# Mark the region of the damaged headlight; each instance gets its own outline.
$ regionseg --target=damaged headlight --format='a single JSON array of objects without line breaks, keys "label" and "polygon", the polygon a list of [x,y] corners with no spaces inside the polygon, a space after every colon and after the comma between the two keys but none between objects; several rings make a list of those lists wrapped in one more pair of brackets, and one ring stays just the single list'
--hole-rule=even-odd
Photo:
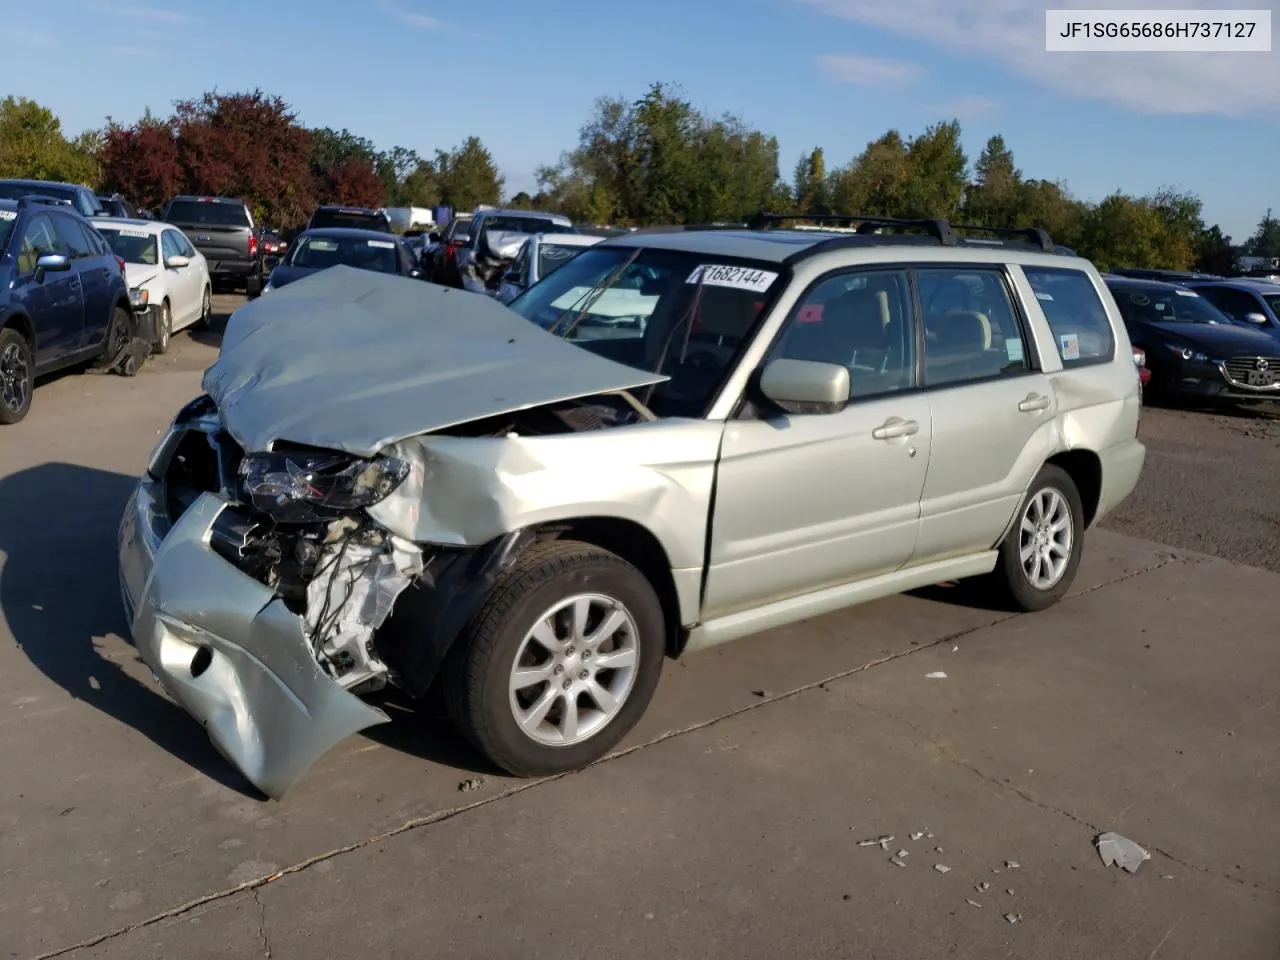
[{"label": "damaged headlight", "polygon": [[357,459],[345,454],[325,453],[273,452],[246,455],[242,460],[239,469],[243,491],[255,508],[283,523],[302,523],[333,518],[335,514],[372,506],[387,497],[404,481],[410,470],[409,464],[396,458]]}]

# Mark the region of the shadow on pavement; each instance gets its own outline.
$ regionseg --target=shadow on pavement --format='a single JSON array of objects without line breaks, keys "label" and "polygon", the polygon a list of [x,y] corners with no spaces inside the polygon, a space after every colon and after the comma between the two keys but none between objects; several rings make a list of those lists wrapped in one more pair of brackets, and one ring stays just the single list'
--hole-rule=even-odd
[{"label": "shadow on pavement", "polygon": [[1011,606],[1003,601],[995,590],[987,583],[980,579],[954,581],[928,586],[907,592],[907,596],[969,608],[1000,613],[1010,613],[1015,612]]},{"label": "shadow on pavement", "polygon": [[201,727],[153,686],[133,679],[109,654],[101,639],[112,633],[129,639],[119,592],[116,551],[116,526],[136,480],[131,477],[67,463],[48,463],[0,479],[0,550],[6,557],[0,576],[0,610],[20,648],[40,671],[74,697],[138,731],[170,754],[225,786],[253,799],[266,799],[217,753]]},{"label": "shadow on pavement", "polygon": [[392,721],[362,731],[362,736],[385,747],[435,764],[485,776],[507,776],[469,744],[449,719],[439,689],[434,687],[422,701],[415,701],[392,687],[369,699],[371,704],[385,711]]},{"label": "shadow on pavement", "polygon": [[208,325],[201,327],[192,326],[186,330],[193,341],[216,348],[220,348],[221,343],[226,324],[229,318],[229,314],[216,312],[211,315]]}]

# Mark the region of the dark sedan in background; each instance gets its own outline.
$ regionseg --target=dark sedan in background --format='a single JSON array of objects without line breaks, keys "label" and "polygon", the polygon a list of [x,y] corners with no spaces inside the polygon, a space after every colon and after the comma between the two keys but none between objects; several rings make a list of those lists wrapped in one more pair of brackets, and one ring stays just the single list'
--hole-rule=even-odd
[{"label": "dark sedan in background", "polygon": [[1190,283],[1186,286],[1208,300],[1237,324],[1269,334],[1274,338],[1280,339],[1280,284],[1264,280],[1239,278],[1205,283]]},{"label": "dark sedan in background", "polygon": [[323,228],[304,231],[291,245],[284,259],[273,269],[263,290],[264,294],[332,266],[342,265],[379,272],[397,274],[418,279],[423,277],[419,265],[400,238],[380,231],[345,228]]},{"label": "dark sedan in background", "polygon": [[1245,401],[1280,400],[1280,346],[1273,337],[1234,324],[1224,313],[1195,291],[1174,284],[1109,276],[1104,279],[1120,310],[1133,345],[1145,351],[1146,366],[1152,371],[1147,389],[1150,399],[1182,398],[1215,401]]}]

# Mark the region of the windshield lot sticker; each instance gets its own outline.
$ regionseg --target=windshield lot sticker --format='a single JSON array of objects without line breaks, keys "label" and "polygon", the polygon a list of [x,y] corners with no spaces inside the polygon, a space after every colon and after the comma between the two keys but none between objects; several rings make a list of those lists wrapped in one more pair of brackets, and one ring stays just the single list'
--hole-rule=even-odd
[{"label": "windshield lot sticker", "polygon": [[1179,289],[1175,291],[1178,295],[1188,297],[1198,298],[1200,295],[1192,291]]},{"label": "windshield lot sticker", "polygon": [[372,240],[368,240],[367,245],[371,247],[390,249],[395,249],[395,243],[390,241]]},{"label": "windshield lot sticker", "polygon": [[1024,349],[1021,340],[1016,338],[1005,340],[1005,346],[1007,358],[1011,363],[1021,363],[1024,359]]},{"label": "windshield lot sticker", "polygon": [[12,220],[16,220],[17,215],[16,211],[4,210],[0,210],[0,220],[7,221]]},{"label": "windshield lot sticker", "polygon": [[686,283],[695,284],[701,281],[704,285],[746,290],[764,293],[778,276],[776,272],[765,271],[744,267],[721,265],[699,265],[690,275]]},{"label": "windshield lot sticker", "polygon": [[1053,302],[1054,298],[1051,294],[1041,291],[1036,291],[1036,296],[1038,300],[1049,302]]},{"label": "windshield lot sticker", "polygon": [[1078,335],[1074,334],[1064,334],[1060,336],[1061,357],[1064,361],[1073,360],[1078,360],[1080,357],[1080,352]]},{"label": "windshield lot sticker", "polygon": [[118,231],[120,236],[141,239],[146,239],[150,236],[146,231],[130,229],[122,229]]}]

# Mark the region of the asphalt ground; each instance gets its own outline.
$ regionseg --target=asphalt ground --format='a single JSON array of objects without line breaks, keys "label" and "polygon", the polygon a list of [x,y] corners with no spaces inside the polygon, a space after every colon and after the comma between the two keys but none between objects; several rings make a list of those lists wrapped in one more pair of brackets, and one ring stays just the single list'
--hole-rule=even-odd
[{"label": "asphalt ground", "polygon": [[[396,721],[338,744],[282,802],[263,801],[215,752],[196,723],[161,694],[124,638],[113,556],[119,513],[152,444],[216,353],[215,331],[181,335],[137,377],[66,374],[39,385],[29,419],[0,433],[0,957],[19,958],[412,957],[697,958],[858,957],[1273,958],[1280,956],[1280,841],[1275,597],[1279,583],[1275,526],[1276,424],[1264,418],[1149,409],[1142,418],[1149,463],[1134,498],[1087,539],[1085,559],[1070,598],[1041,615],[1013,616],[985,608],[963,588],[934,588],[809,621],[670,663],[649,714],[612,757],[575,775],[519,782],[491,771],[445,723],[392,701]],[[1110,829],[1141,843],[1152,855],[1133,875],[1099,861],[1093,838]]]}]

